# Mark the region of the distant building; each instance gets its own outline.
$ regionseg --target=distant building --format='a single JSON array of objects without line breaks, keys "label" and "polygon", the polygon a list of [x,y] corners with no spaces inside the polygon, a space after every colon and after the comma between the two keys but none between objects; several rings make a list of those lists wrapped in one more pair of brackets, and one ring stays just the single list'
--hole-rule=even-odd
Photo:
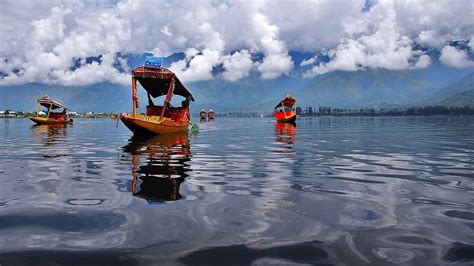
[{"label": "distant building", "polygon": [[301,115],[302,113],[302,108],[298,106],[297,108],[296,106],[296,113],[297,115]]},{"label": "distant building", "polygon": [[17,112],[15,111],[10,110],[6,110],[4,111],[0,111],[0,117],[9,118],[17,117]]}]

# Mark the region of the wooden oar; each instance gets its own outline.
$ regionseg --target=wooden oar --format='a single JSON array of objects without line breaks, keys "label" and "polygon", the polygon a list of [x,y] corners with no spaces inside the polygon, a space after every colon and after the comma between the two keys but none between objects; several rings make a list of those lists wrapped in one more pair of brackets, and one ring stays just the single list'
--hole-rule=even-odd
[{"label": "wooden oar", "polygon": [[192,133],[198,133],[199,131],[199,125],[195,123],[192,123],[190,120],[189,123],[191,127],[190,129]]}]

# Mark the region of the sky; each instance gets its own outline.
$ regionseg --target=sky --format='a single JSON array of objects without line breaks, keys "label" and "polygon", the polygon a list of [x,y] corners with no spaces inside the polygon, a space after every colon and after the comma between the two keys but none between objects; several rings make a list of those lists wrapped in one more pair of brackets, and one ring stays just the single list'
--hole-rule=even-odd
[{"label": "sky", "polygon": [[[185,53],[184,58],[174,61],[169,67],[185,82],[220,79],[236,82],[255,73],[262,79],[274,79],[284,75],[292,75],[295,68],[305,68],[301,76],[308,78],[336,70],[354,71],[377,68],[396,70],[426,68],[435,61],[456,68],[474,67],[474,0],[415,0],[379,1],[375,0],[253,1],[192,1],[128,0],[119,1],[0,0],[0,87],[33,83],[63,85],[85,85],[103,82],[130,84],[130,67],[128,61],[130,56],[151,53],[158,56],[169,56],[175,53]],[[311,55],[299,63],[290,55],[290,51],[296,51]]]}]

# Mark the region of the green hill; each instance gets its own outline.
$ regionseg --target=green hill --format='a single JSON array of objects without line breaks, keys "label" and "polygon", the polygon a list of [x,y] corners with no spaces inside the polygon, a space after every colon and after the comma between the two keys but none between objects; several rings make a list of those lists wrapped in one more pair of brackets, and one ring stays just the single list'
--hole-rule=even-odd
[{"label": "green hill", "polygon": [[[377,105],[385,107],[394,106],[421,105],[437,104],[448,97],[467,90],[473,89],[474,77],[473,69],[460,69],[448,68],[439,64],[435,64],[426,69],[397,71],[383,70],[364,70],[352,72],[342,71],[336,71],[316,76],[312,78],[303,78],[299,76],[284,76],[274,80],[263,80],[256,76],[252,76],[235,82],[226,81],[218,78],[213,80],[185,83],[197,101],[191,105],[193,113],[202,108],[207,109],[213,108],[217,111],[256,111],[263,112],[273,110],[274,104],[288,93],[296,97],[298,106],[324,106],[357,108]],[[22,111],[34,111],[36,98],[47,95],[69,106],[73,111],[84,112],[88,111],[101,112],[130,112],[131,105],[130,85],[119,85],[107,83],[101,83],[85,86],[66,86],[31,84],[0,87],[0,110],[10,109]],[[143,90],[139,89],[138,93],[143,108],[146,104],[146,96]]]},{"label": "green hill", "polygon": [[341,71],[332,72],[316,77],[305,87],[294,95],[299,99],[300,105],[347,107],[375,105],[385,102],[389,102],[392,104],[406,104],[415,103],[433,93],[432,85],[428,82],[407,71],[370,70],[366,71],[347,72]]},{"label": "green hill", "polygon": [[474,72],[472,72],[461,79],[449,85],[444,87],[439,90],[429,99],[429,103],[435,103],[440,102],[450,97],[450,96],[454,96],[461,93],[466,91],[473,90],[474,88]]},{"label": "green hill", "polygon": [[438,104],[449,107],[454,106],[462,107],[467,106],[474,107],[474,89],[470,90],[464,91],[448,97],[443,100]]}]

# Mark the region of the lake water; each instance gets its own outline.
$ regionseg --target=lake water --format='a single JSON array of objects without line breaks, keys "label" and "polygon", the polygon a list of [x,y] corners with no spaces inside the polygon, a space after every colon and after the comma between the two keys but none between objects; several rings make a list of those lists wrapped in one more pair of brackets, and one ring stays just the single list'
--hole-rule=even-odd
[{"label": "lake water", "polygon": [[28,119],[0,119],[0,265],[36,265],[57,263],[69,265],[111,264],[232,265],[371,264],[375,265],[394,264],[426,265],[456,263],[471,265],[474,261],[474,117],[468,117],[300,118],[295,126],[277,125],[270,119],[219,118],[213,122],[200,123],[200,133],[164,136],[147,139],[131,139],[131,132],[122,124],[110,119],[76,119],[74,126],[58,127],[34,126]]}]

